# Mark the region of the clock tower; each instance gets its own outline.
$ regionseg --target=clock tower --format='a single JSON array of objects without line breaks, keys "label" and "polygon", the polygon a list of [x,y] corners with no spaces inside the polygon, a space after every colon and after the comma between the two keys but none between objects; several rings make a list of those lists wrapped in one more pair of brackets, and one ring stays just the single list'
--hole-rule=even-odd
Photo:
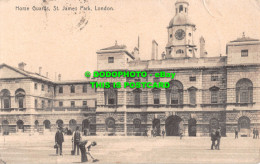
[{"label": "clock tower", "polygon": [[193,40],[193,35],[196,29],[194,23],[192,23],[188,15],[188,11],[189,3],[185,0],[177,0],[175,4],[175,15],[171,20],[168,27],[167,26],[168,32],[168,42],[166,46],[166,58],[178,58],[195,57],[195,47]]}]

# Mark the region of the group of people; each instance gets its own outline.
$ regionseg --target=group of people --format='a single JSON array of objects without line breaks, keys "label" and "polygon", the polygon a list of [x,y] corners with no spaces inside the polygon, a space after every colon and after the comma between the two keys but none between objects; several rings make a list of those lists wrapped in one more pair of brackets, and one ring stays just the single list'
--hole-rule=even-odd
[{"label": "group of people", "polygon": [[[89,155],[92,159],[93,162],[99,161],[93,157],[90,150],[94,146],[96,146],[96,142],[94,140],[93,142],[86,140],[82,140],[81,134],[79,130],[79,127],[76,127],[76,131],[73,132],[72,136],[72,140],[73,150],[71,151],[71,155],[76,155],[76,149],[77,151],[77,155],[79,155],[79,148],[81,152],[81,162],[87,162],[88,160],[87,155]],[[58,130],[55,135],[55,141],[56,155],[61,155],[62,157],[62,145],[64,141],[64,136],[62,131],[62,127],[59,127]]]},{"label": "group of people", "polygon": [[[220,150],[220,146],[221,134],[220,128],[216,129],[218,130],[214,129],[212,130],[211,135],[211,139],[212,143],[211,146],[211,150],[214,150],[215,147],[216,150]],[[216,142],[217,140],[217,144]]]},{"label": "group of people", "polygon": [[258,138],[259,140],[259,133],[258,129],[254,128],[253,131],[253,139],[257,139]]}]

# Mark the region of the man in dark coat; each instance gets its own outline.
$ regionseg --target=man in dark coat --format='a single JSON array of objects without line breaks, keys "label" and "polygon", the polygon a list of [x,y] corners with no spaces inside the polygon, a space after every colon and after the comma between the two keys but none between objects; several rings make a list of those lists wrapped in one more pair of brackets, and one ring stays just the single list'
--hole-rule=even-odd
[{"label": "man in dark coat", "polygon": [[165,135],[165,130],[163,128],[162,133],[163,139]]},{"label": "man in dark coat", "polygon": [[254,127],[253,132],[253,139],[257,138],[256,137],[256,131]]},{"label": "man in dark coat", "polygon": [[212,143],[211,146],[211,150],[212,150],[216,147],[215,143],[216,139],[215,129],[213,129],[211,133],[211,139]]},{"label": "man in dark coat", "polygon": [[81,136],[78,125],[76,128],[76,131],[73,133],[72,138],[72,142],[74,142],[74,152],[76,156],[76,147],[77,149],[77,155],[79,155],[79,144],[81,140]]},{"label": "man in dark coat", "polygon": [[220,150],[220,145],[221,135],[220,128],[218,128],[216,132],[216,136],[217,142],[216,149],[219,150]]},{"label": "man in dark coat", "polygon": [[58,146],[56,149],[56,153],[58,156],[58,150],[60,147],[60,155],[62,155],[62,144],[64,141],[64,137],[62,131],[62,127],[59,127],[57,133],[56,131],[55,139],[55,143],[59,145]]},{"label": "man in dark coat", "polygon": [[235,139],[238,138],[238,131],[239,130],[235,129]]}]

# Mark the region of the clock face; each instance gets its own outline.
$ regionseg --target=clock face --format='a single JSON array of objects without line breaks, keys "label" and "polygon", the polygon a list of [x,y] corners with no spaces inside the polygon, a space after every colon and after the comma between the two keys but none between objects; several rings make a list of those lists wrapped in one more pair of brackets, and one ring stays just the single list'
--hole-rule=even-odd
[{"label": "clock face", "polygon": [[185,31],[181,29],[178,29],[175,33],[175,38],[179,40],[180,40],[184,39],[185,35]]}]

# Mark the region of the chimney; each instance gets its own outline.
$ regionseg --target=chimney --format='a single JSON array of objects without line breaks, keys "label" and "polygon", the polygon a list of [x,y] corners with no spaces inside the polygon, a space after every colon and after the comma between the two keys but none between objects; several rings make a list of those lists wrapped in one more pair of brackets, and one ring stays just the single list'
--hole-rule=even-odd
[{"label": "chimney", "polygon": [[22,62],[18,64],[18,68],[21,70],[24,70],[24,68],[26,65],[26,63]]},{"label": "chimney", "polygon": [[61,74],[59,74],[58,77],[58,81],[61,81]]},{"label": "chimney", "polygon": [[205,40],[201,35],[200,40],[200,58],[206,57],[207,55],[206,51],[205,50]]},{"label": "chimney", "polygon": [[135,46],[133,53],[133,54],[135,58],[135,60],[140,60],[139,53],[139,49],[136,47]]},{"label": "chimney", "polygon": [[46,72],[46,76],[48,79],[48,72]]},{"label": "chimney", "polygon": [[39,75],[41,75],[42,67],[39,67]]},{"label": "chimney", "polygon": [[158,57],[158,44],[154,39],[152,42],[152,55],[151,60],[155,60],[156,59],[157,61]]}]

